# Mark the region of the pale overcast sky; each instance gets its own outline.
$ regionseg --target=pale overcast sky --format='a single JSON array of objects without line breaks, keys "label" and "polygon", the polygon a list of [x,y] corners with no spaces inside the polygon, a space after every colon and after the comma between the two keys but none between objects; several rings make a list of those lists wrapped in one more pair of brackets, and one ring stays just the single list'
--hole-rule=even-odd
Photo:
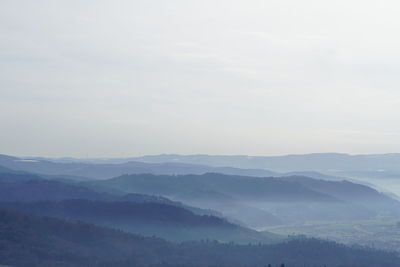
[{"label": "pale overcast sky", "polygon": [[400,1],[383,1],[350,0],[327,1],[295,0],[195,0],[126,0],[61,1],[55,0],[1,0],[0,6],[0,153],[16,155],[93,157],[132,156],[165,153],[195,154],[199,153],[222,154],[275,155],[294,153],[329,152],[364,153],[400,152]]}]

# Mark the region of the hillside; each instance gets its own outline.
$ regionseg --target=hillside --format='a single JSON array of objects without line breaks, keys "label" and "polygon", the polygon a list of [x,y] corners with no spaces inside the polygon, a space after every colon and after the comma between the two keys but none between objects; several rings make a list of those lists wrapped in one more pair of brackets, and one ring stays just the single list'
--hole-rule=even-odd
[{"label": "hillside", "polygon": [[156,238],[143,237],[80,222],[74,223],[59,219],[21,214],[5,210],[0,210],[0,264],[22,267],[59,267],[63,266],[76,267],[90,266],[99,267],[113,267],[146,266],[153,264],[160,266],[235,266],[264,265],[270,263],[276,265],[284,262],[290,267],[311,266],[353,266],[374,267],[385,266],[392,267],[399,266],[400,260],[395,254],[368,249],[352,248],[330,242],[313,239],[298,239],[275,245],[248,245],[220,244],[216,242],[198,242],[184,243],[175,245]]},{"label": "hillside", "polygon": [[276,178],[257,178],[241,176],[224,175],[216,173],[208,173],[203,175],[181,175],[177,176],[159,175],[144,174],[134,175],[126,175],[108,180],[88,182],[88,184],[107,186],[119,190],[127,192],[134,190],[160,195],[169,195],[178,196],[181,198],[202,198],[207,197],[213,199],[226,199],[235,197],[243,201],[250,200],[261,200],[277,202],[284,201],[284,202],[299,201],[308,202],[306,201],[338,202],[334,197],[313,191],[305,187],[300,184]]},{"label": "hillside", "polygon": [[82,184],[69,181],[55,180],[48,180],[41,176],[35,174],[25,173],[0,173],[0,201],[6,201],[10,202],[21,201],[27,202],[34,201],[57,200],[72,199],[84,199],[108,201],[151,202],[169,204],[187,209],[201,215],[213,215],[220,216],[221,214],[215,211],[202,209],[196,207],[192,207],[176,201],[172,201],[164,197],[132,193],[127,194],[114,190],[108,190],[110,192],[105,192],[107,189],[95,191],[82,186]]},{"label": "hillside", "polygon": [[[214,209],[221,212],[226,216],[238,219],[251,226],[271,225],[279,221],[262,221],[250,220],[248,216],[240,216],[240,213],[248,207],[270,213],[272,218],[277,218],[283,223],[324,220],[326,221],[367,219],[377,215],[377,210],[372,210],[363,205],[361,201],[352,201],[355,200],[343,197],[339,194],[329,194],[329,191],[316,190],[305,183],[301,183],[291,178],[259,178],[208,173],[203,175],[184,175],[180,176],[152,175],[127,175],[103,181],[88,182],[89,186],[100,186],[128,192],[159,195],[200,207]],[[389,201],[399,208],[399,203],[383,196],[371,189],[369,197],[378,196]],[[342,186],[348,186],[366,189],[364,186],[351,183]],[[342,185],[341,182],[331,182],[333,186]],[[246,211],[251,214],[251,209]]]},{"label": "hillside", "polygon": [[309,177],[301,176],[291,176],[287,177],[281,178],[282,180],[299,183],[306,187],[321,193],[328,194],[337,198],[342,199],[347,201],[364,202],[370,202],[381,203],[388,206],[393,205],[398,205],[399,202],[374,189],[370,187],[352,182],[346,180],[338,181],[329,181],[318,179],[313,179]]},{"label": "hillside", "polygon": [[76,219],[126,230],[132,232],[151,236],[155,235],[174,241],[180,241],[210,239],[217,239],[222,241],[249,242],[270,242],[275,240],[275,236],[262,234],[227,222],[217,217],[220,213],[207,209],[202,209],[185,205],[179,202],[173,201],[163,197],[138,194],[115,195],[96,192],[86,188],[55,181],[44,180],[34,176],[35,180],[28,180],[33,176],[30,174],[10,174],[2,173],[0,177],[0,206],[23,211],[72,219]]},{"label": "hillside", "polygon": [[123,202],[115,202],[93,201],[78,199],[77,200],[47,201],[29,203],[17,202],[0,202],[0,207],[23,212],[63,218],[71,220],[79,220],[91,223],[105,226],[147,236],[155,236],[174,241],[208,240],[218,240],[222,242],[250,243],[271,243],[283,240],[283,237],[269,233],[265,234],[236,225],[218,217],[206,215],[197,215],[190,211],[183,208],[160,203],[148,202],[143,203]]}]

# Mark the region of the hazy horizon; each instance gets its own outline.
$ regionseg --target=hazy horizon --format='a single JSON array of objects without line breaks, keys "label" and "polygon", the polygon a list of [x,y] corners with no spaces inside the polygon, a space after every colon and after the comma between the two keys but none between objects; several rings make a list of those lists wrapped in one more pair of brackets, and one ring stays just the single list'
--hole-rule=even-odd
[{"label": "hazy horizon", "polygon": [[400,86],[400,1],[341,0],[335,1],[299,0],[113,0],[0,0],[0,267],[49,266],[90,267],[253,266],[361,266],[365,267],[400,266]]},{"label": "hazy horizon", "polygon": [[153,154],[129,155],[122,157],[117,156],[113,156],[109,157],[100,155],[95,157],[90,157],[89,155],[81,157],[77,157],[65,155],[58,156],[44,155],[30,155],[20,154],[22,155],[12,154],[0,153],[0,155],[4,155],[9,156],[23,158],[51,158],[60,159],[65,158],[88,159],[107,159],[130,158],[136,158],[152,156],[161,156],[166,155],[171,156],[175,155],[180,156],[202,156],[200,155],[209,156],[232,156],[255,157],[277,157],[294,156],[317,155],[325,155],[329,154],[336,155],[362,156],[373,156],[377,155],[381,156],[388,155],[400,155],[400,152],[388,153],[354,153],[354,154],[342,152],[312,152],[310,153],[300,153],[278,154],[262,154],[258,155],[242,154],[221,154],[199,153],[189,154],[167,153]]},{"label": "hazy horizon", "polygon": [[6,0],[0,2],[0,126],[0,153],[14,155],[93,157],[120,157],[167,153],[186,154],[223,154],[276,155],[339,151],[352,154],[374,154],[400,152],[400,126],[397,122],[400,111],[399,44],[400,18],[397,13],[400,3],[393,1],[378,2],[357,0],[331,2],[311,1],[258,1],[130,1],[12,1]]}]

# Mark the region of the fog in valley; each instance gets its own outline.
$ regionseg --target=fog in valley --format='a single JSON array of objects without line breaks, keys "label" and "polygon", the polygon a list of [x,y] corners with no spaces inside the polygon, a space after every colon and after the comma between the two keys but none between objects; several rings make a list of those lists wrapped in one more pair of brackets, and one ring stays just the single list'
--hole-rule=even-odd
[{"label": "fog in valley", "polygon": [[397,121],[400,113],[400,31],[399,1],[233,0],[146,0],[84,0],[1,0],[0,9],[0,267],[400,267],[400,125]]}]

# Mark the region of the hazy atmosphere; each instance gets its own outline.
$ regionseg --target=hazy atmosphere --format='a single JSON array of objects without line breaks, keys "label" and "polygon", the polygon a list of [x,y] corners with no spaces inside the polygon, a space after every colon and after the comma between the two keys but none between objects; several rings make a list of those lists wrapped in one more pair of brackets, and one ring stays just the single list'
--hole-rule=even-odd
[{"label": "hazy atmosphere", "polygon": [[400,5],[397,1],[225,0],[84,0],[0,0],[0,267],[400,267],[400,261],[400,64]]},{"label": "hazy atmosphere", "polygon": [[397,122],[400,109],[400,51],[400,19],[398,12],[400,5],[397,1],[235,1],[229,0],[207,1],[20,1],[2,0],[0,4],[0,139],[2,153],[23,156],[66,156],[85,157],[134,156],[165,153],[195,154],[199,153],[222,154],[276,155],[318,152],[383,153],[400,151],[400,126]]}]

